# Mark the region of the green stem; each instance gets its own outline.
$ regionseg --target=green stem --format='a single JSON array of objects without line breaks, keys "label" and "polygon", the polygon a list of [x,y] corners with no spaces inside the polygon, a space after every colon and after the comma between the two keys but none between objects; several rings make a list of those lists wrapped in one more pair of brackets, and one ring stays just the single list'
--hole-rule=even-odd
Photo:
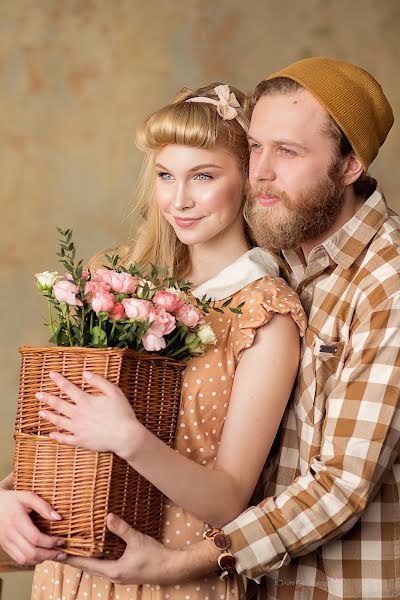
[{"label": "green stem", "polygon": [[108,346],[109,345],[110,347],[113,339],[114,333],[116,326],[116,321],[114,321],[112,327],[112,329],[110,334]]},{"label": "green stem", "polygon": [[54,326],[51,309],[51,303],[49,299],[47,300],[48,306],[49,322],[48,324],[51,331],[53,335],[55,335],[55,331]]},{"label": "green stem", "polygon": [[68,337],[70,344],[70,346],[74,346],[73,341],[71,335],[71,326],[70,319],[69,308],[67,304],[65,304],[65,315],[67,326],[67,331]]}]

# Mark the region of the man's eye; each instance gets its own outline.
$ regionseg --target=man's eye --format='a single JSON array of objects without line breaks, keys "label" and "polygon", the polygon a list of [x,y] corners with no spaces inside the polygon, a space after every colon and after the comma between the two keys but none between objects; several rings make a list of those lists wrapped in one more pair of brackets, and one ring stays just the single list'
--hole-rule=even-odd
[{"label": "man's eye", "polygon": [[172,175],[170,173],[164,172],[158,172],[156,176],[164,180],[168,180],[166,181],[173,179]]},{"label": "man's eye", "polygon": [[195,176],[195,180],[205,180],[212,179],[212,176],[210,174],[204,173],[199,173]]},{"label": "man's eye", "polygon": [[295,156],[296,154],[297,153],[293,150],[285,147],[280,147],[280,149],[281,153],[287,156]]}]

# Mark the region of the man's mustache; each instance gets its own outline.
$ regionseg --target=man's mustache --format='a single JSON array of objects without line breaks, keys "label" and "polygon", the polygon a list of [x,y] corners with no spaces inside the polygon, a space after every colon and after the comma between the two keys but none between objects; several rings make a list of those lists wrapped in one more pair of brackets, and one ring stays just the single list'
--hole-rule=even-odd
[{"label": "man's mustache", "polygon": [[284,201],[288,201],[290,200],[288,196],[285,191],[277,189],[273,185],[269,184],[264,184],[262,185],[258,185],[254,187],[250,188],[249,199],[253,202],[257,201],[259,196],[273,197]]}]

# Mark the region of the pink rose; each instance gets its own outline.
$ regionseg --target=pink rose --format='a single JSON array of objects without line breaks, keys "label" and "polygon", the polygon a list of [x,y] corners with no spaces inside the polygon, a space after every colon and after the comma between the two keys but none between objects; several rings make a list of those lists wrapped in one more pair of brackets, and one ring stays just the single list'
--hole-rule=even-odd
[{"label": "pink rose", "polygon": [[113,309],[115,301],[114,296],[111,292],[105,289],[99,289],[93,291],[92,297],[92,301],[91,303],[93,311],[97,313],[102,312],[109,312]]},{"label": "pink rose", "polygon": [[136,290],[138,283],[138,279],[128,273],[124,272],[119,273],[113,270],[109,270],[104,268],[100,268],[95,271],[93,277],[93,281],[106,283],[110,286],[112,290],[118,293],[131,294]]},{"label": "pink rose", "polygon": [[189,327],[194,327],[199,323],[203,321],[203,316],[201,312],[194,306],[190,304],[184,304],[176,313],[176,319],[181,322],[185,325]]},{"label": "pink rose", "polygon": [[60,280],[55,283],[53,287],[53,293],[55,298],[60,302],[64,302],[70,305],[75,306],[82,306],[82,303],[80,299],[76,297],[78,290],[78,286],[74,283],[70,281],[66,280]]},{"label": "pink rose", "polygon": [[156,352],[166,347],[166,343],[164,337],[159,337],[155,335],[148,331],[143,335],[142,340],[143,345],[146,350],[152,352]]},{"label": "pink rose", "polygon": [[119,320],[123,319],[126,315],[125,314],[124,306],[120,303],[115,303],[112,309],[109,314],[109,318],[113,320]]},{"label": "pink rose", "polygon": [[164,308],[167,312],[174,312],[180,308],[183,304],[183,302],[177,295],[170,292],[161,290],[156,293],[152,299],[153,303],[159,306]]},{"label": "pink rose", "polygon": [[152,322],[149,332],[159,337],[170,334],[175,328],[176,326],[176,320],[174,316],[173,316],[162,307],[155,307],[149,318]]},{"label": "pink rose", "polygon": [[153,312],[153,307],[152,303],[146,300],[134,298],[129,299],[123,299],[122,301],[126,314],[129,319],[140,320],[147,320]]},{"label": "pink rose", "polygon": [[86,281],[84,289],[84,294],[87,295],[86,302],[91,303],[93,299],[93,295],[96,291],[96,293],[110,292],[110,286],[107,284],[102,282]]}]

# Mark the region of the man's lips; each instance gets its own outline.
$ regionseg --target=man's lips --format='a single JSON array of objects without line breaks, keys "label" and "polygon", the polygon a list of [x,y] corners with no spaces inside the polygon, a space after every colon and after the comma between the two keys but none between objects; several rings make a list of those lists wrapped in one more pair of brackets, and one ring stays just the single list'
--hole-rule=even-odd
[{"label": "man's lips", "polygon": [[174,216],[174,219],[176,223],[179,227],[189,227],[194,225],[198,223],[202,218],[202,217],[197,218],[193,217],[178,217]]},{"label": "man's lips", "polygon": [[271,206],[279,202],[280,198],[274,196],[262,195],[261,194],[257,196],[258,201],[261,206]]}]

